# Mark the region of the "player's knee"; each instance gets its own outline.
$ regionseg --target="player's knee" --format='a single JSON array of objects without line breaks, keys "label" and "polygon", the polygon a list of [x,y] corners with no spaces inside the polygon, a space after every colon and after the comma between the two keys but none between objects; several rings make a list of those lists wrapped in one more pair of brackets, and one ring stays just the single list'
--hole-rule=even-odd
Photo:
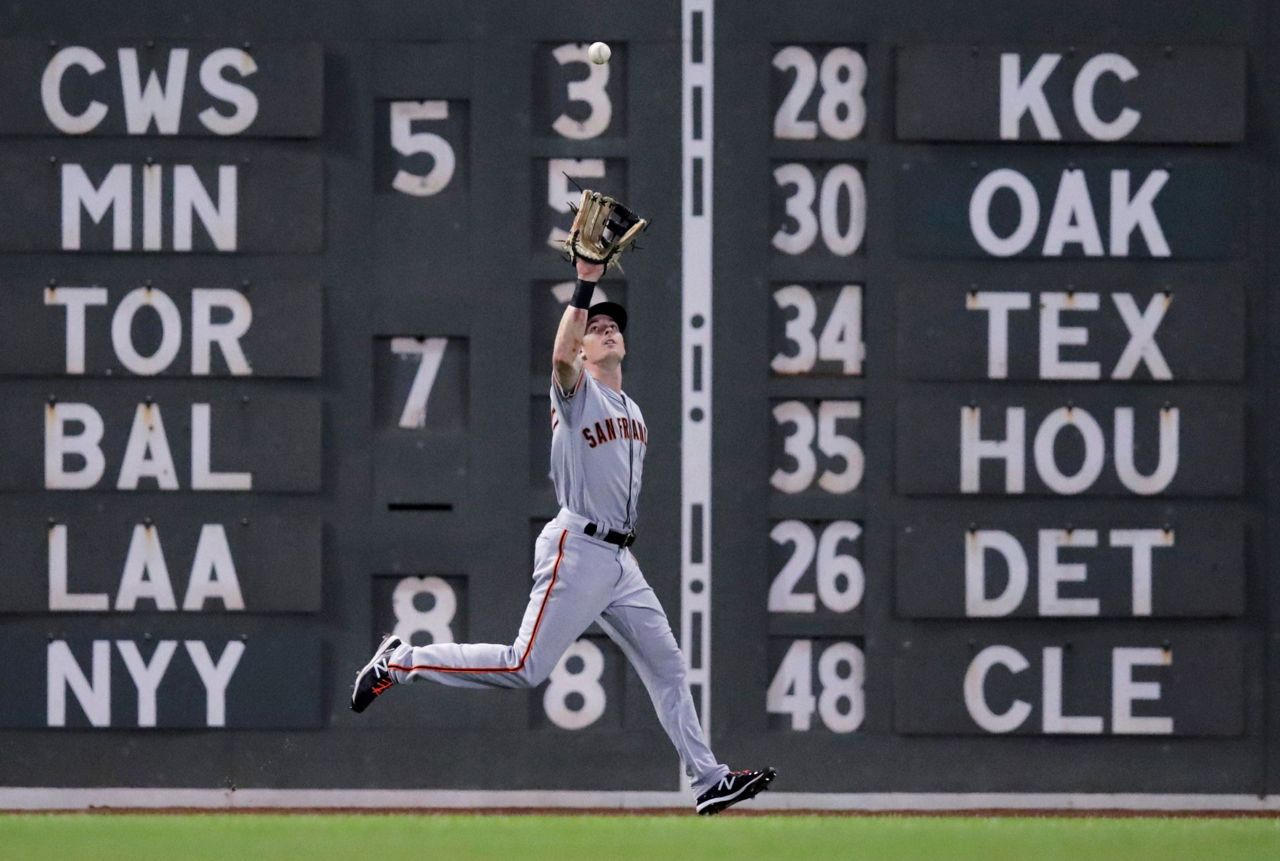
[{"label": "player's knee", "polygon": [[523,687],[532,688],[537,687],[547,680],[553,667],[549,665],[543,665],[539,663],[529,662],[523,669],[520,674]]}]

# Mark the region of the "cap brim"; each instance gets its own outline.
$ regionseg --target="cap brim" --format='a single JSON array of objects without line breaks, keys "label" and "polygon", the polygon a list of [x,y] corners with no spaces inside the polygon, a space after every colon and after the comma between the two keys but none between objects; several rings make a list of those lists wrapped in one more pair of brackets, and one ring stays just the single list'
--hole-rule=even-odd
[{"label": "cap brim", "polygon": [[588,311],[588,322],[595,316],[604,315],[610,317],[617,325],[619,331],[625,333],[627,326],[627,313],[623,306],[613,302],[600,302],[591,306]]}]

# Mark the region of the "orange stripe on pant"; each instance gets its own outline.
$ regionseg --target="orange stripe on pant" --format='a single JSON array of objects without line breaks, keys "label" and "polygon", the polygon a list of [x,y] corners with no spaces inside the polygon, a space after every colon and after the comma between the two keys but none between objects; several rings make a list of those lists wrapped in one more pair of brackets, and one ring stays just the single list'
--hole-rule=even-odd
[{"label": "orange stripe on pant", "polygon": [[513,667],[501,668],[462,668],[421,665],[408,666],[389,664],[389,668],[403,672],[424,671],[432,671],[450,673],[507,673],[518,672],[522,670],[533,647],[548,601],[557,581],[559,565],[563,556],[563,549],[568,532],[567,528],[562,533],[558,546],[557,558],[554,564],[552,577],[539,610],[529,642],[517,665]]}]

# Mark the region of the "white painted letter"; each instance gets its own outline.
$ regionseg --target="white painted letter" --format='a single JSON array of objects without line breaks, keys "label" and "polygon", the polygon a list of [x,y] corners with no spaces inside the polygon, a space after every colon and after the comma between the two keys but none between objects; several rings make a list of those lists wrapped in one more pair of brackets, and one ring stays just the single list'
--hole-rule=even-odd
[{"label": "white painted letter", "polygon": [[[100,447],[104,432],[104,423],[99,413],[87,403],[56,403],[45,406],[45,488],[59,490],[85,489],[94,487],[104,475],[105,459]],[[81,469],[72,471],[65,468],[65,455],[78,455],[86,461]],[[66,425],[72,422],[80,423],[84,428],[79,434],[71,435],[66,434]]]},{"label": "white painted letter", "polygon": [[256,95],[246,86],[226,80],[220,73],[225,69],[233,69],[243,78],[254,74],[258,68],[256,63],[248,53],[238,48],[224,48],[213,51],[201,64],[199,75],[202,86],[214,98],[230,103],[236,110],[229,116],[224,116],[212,107],[207,108],[197,116],[210,131],[220,135],[232,135],[240,133],[249,127],[257,116],[259,105]]},{"label": "white painted letter", "polygon": [[136,490],[142,477],[154,477],[160,490],[178,490],[179,485],[159,406],[152,404],[138,404],[136,409],[118,479],[117,490]]},{"label": "white painted letter", "polygon": [[177,641],[163,640],[158,643],[149,664],[143,659],[136,643],[126,640],[118,640],[116,645],[137,689],[137,718],[139,727],[155,727],[157,722],[156,691],[177,648]]},{"label": "white painted letter", "polygon": [[158,133],[171,135],[178,134],[188,58],[188,48],[175,48],[170,50],[165,84],[161,85],[155,70],[149,71],[145,88],[141,85],[137,50],[133,48],[120,48],[118,53],[123,97],[128,133],[132,135],[143,135],[147,133],[154,117]]},{"label": "white painted letter", "polygon": [[[253,312],[251,304],[243,294],[235,290],[222,288],[195,288],[192,293],[192,375],[207,375],[211,373],[211,344],[217,343],[232,375],[250,375],[252,371],[239,340],[246,334],[252,324]],[[213,308],[224,308],[231,311],[231,318],[225,322],[213,323]]]},{"label": "white painted letter", "polygon": [[1172,301],[1172,293],[1158,293],[1152,296],[1145,311],[1140,312],[1133,297],[1127,293],[1114,293],[1112,298],[1130,335],[1129,340],[1111,375],[1112,379],[1131,379],[1139,361],[1144,361],[1155,380],[1170,380],[1174,377],[1155,341],[1155,332]]},{"label": "white painted letter", "polygon": [[[1008,532],[997,530],[968,530],[966,534],[965,571],[965,616],[970,617],[994,617],[1007,616],[1015,610],[1024,598],[1029,579],[1027,558],[1018,540]],[[1008,579],[1003,593],[993,598],[986,597],[986,554],[988,550],[996,551],[1004,560],[1008,571]]]},{"label": "white painted letter", "polygon": [[1132,547],[1132,612],[1134,616],[1151,616],[1153,611],[1153,547],[1173,547],[1175,542],[1174,530],[1152,529],[1116,529],[1109,532],[1109,542],[1114,547]]},{"label": "white painted letter", "polygon": [[237,246],[238,168],[234,165],[220,165],[218,169],[218,203],[216,208],[192,165],[175,165],[173,178],[174,192],[174,251],[191,251],[193,246],[192,233],[193,211],[197,213],[215,248],[220,251],[236,251]]},{"label": "white painted letter", "polygon": [[1134,666],[1169,666],[1172,662],[1172,651],[1159,648],[1115,648],[1112,654],[1113,663],[1112,694],[1112,732],[1116,734],[1173,734],[1173,717],[1138,717],[1133,715],[1132,708],[1134,700],[1158,700],[1161,696],[1161,687],[1159,682],[1138,682],[1133,679]]},{"label": "white painted letter", "polygon": [[192,404],[192,488],[200,490],[252,490],[252,472],[213,472],[211,466],[211,406],[207,403]]},{"label": "white painted letter", "polygon": [[1062,346],[1083,346],[1087,344],[1089,331],[1086,327],[1066,327],[1061,325],[1059,316],[1062,311],[1097,311],[1099,307],[1099,294],[1089,292],[1071,293],[1057,292],[1045,292],[1040,296],[1039,345],[1040,354],[1039,369],[1041,379],[1100,379],[1100,366],[1097,362],[1060,359],[1060,353]]},{"label": "white painted letter", "polygon": [[967,310],[984,310],[988,312],[988,379],[1005,379],[1008,375],[1008,313],[1014,310],[1028,310],[1031,306],[1030,294],[1026,292],[1009,292],[979,291],[968,294],[966,305]]},{"label": "white painted letter", "polygon": [[981,408],[965,406],[961,410],[961,493],[980,493],[980,464],[983,459],[1001,459],[1006,462],[1005,477],[1005,493],[1015,494],[1025,492],[1025,408],[1007,407],[1005,420],[1006,434],[1005,440],[987,440],[981,438]]},{"label": "white painted letter", "polygon": [[[1026,249],[1034,237],[1040,217],[1039,201],[1033,186],[1025,176],[1012,169],[1002,168],[991,172],[980,181],[972,194],[969,207],[969,221],[972,234],[980,246],[992,256],[1007,257],[1015,255]],[[1002,238],[996,235],[990,224],[990,207],[995,193],[1002,189],[1009,189],[1015,193],[1019,202],[1019,220],[1016,228],[1008,237]]]},{"label": "white painted letter", "polygon": [[1110,256],[1129,256],[1129,238],[1135,227],[1140,229],[1152,257],[1170,257],[1170,250],[1154,210],[1154,199],[1170,177],[1166,170],[1153,170],[1131,200],[1129,196],[1130,174],[1129,170],[1112,170],[1111,178]]},{"label": "white painted letter", "polygon": [[99,287],[49,287],[44,290],[44,305],[60,305],[65,307],[66,333],[66,373],[80,375],[85,373],[86,334],[86,307],[108,304],[107,289]]},{"label": "white painted letter", "polygon": [[83,673],[65,640],[49,641],[47,648],[47,725],[53,727],[66,726],[66,688],[70,687],[92,726],[105,727],[110,725],[111,686],[110,681],[110,642],[105,640],[94,641],[92,645],[92,683]]},{"label": "white painted letter", "polygon": [[1073,106],[1078,121],[1082,129],[1096,140],[1109,142],[1122,139],[1134,130],[1141,117],[1140,112],[1128,107],[1124,108],[1114,120],[1105,123],[1098,117],[1094,105],[1094,91],[1098,79],[1104,74],[1112,73],[1123,83],[1138,77],[1138,71],[1128,59],[1121,55],[1113,53],[1105,53],[1093,57],[1086,62],[1077,75],[1073,88]]},{"label": "white painted letter", "polygon": [[[178,307],[163,291],[147,287],[140,287],[131,291],[123,298],[113,314],[111,330],[112,344],[118,359],[131,372],[144,376],[151,376],[163,372],[172,363],[180,348],[182,339],[182,323]],[[144,357],[134,348],[132,340],[132,327],[135,315],[144,307],[150,307],[158,316],[161,326],[161,341],[155,352],[149,357]]]},{"label": "white painted letter", "polygon": [[1038,593],[1039,615],[1047,617],[1072,616],[1100,616],[1100,601],[1095,598],[1063,598],[1059,596],[1058,585],[1064,582],[1085,582],[1087,578],[1086,565],[1079,563],[1065,564],[1058,561],[1058,547],[1082,547],[1089,548],[1097,546],[1097,531],[1092,529],[1057,530],[1041,529],[1038,535]]},{"label": "white painted letter", "polygon": [[221,524],[204,524],[201,530],[194,557],[189,582],[182,609],[186,611],[202,611],[207,600],[220,599],[226,610],[244,610],[245,606],[225,530]]},{"label": "white painted letter", "polygon": [[59,50],[47,64],[41,80],[41,98],[47,118],[61,133],[75,135],[88,133],[98,126],[108,113],[108,106],[94,99],[80,115],[71,115],[61,100],[61,85],[63,76],[71,66],[81,66],[91,77],[105,69],[105,63],[99,55],[90,49],[82,46],[71,46]]},{"label": "white painted letter", "polygon": [[117,164],[111,167],[99,188],[95,188],[80,164],[67,163],[61,166],[61,196],[62,250],[79,250],[81,246],[80,210],[82,205],[95,225],[101,222],[109,210],[114,210],[112,249],[118,251],[131,250],[132,218],[132,202],[131,165]]},{"label": "white painted letter", "polygon": [[48,528],[48,571],[49,611],[105,611],[109,609],[108,596],[104,593],[80,593],[74,594],[69,592],[67,525],[63,524],[54,524]]},{"label": "white painted letter", "polygon": [[991,668],[997,664],[1003,665],[1015,674],[1026,670],[1029,664],[1021,653],[1008,646],[994,645],[985,648],[974,657],[967,670],[964,681],[964,700],[970,716],[978,726],[990,733],[1007,733],[1016,729],[1025,722],[1033,707],[1025,701],[1016,699],[1004,713],[996,714],[986,702],[984,687],[986,677]]},{"label": "white painted letter", "polygon": [[172,611],[176,609],[176,603],[158,532],[154,526],[139,524],[134,526],[114,609],[121,611],[133,611],[139,599],[154,599],[157,611]]},{"label": "white painted letter", "polygon": [[1020,119],[1025,112],[1030,112],[1038,134],[1043,140],[1059,140],[1061,135],[1043,91],[1043,86],[1062,57],[1058,54],[1044,54],[1039,56],[1024,79],[1020,79],[1020,54],[1004,52],[1001,56],[1000,114],[1001,140],[1019,140]]},{"label": "white painted letter", "polygon": [[1062,175],[1045,236],[1043,250],[1044,256],[1062,256],[1065,244],[1072,243],[1080,244],[1086,256],[1103,256],[1104,250],[1083,170],[1064,170]]},{"label": "white painted letter", "polygon": [[[1096,420],[1084,409],[1060,407],[1052,412],[1045,418],[1037,432],[1034,442],[1034,456],[1036,467],[1042,481],[1056,493],[1067,495],[1078,494],[1092,486],[1102,472],[1105,459],[1105,440],[1101,429]],[[1080,433],[1084,446],[1084,456],[1082,464],[1076,474],[1068,476],[1060,471],[1056,462],[1054,446],[1058,433],[1067,426],[1073,427]]]},{"label": "white painted letter", "polygon": [[1043,705],[1042,725],[1045,733],[1060,734],[1101,734],[1103,730],[1103,718],[1099,716],[1063,716],[1063,649],[1059,647],[1045,647],[1043,651],[1042,697]]},{"label": "white painted letter", "polygon": [[1150,474],[1144,476],[1137,471],[1134,461],[1135,446],[1134,435],[1134,409],[1130,407],[1116,407],[1115,412],[1115,460],[1117,475],[1124,486],[1135,493],[1142,495],[1153,495],[1164,491],[1172,481],[1178,469],[1180,453],[1179,431],[1180,427],[1180,411],[1177,407],[1162,408],[1159,413],[1159,454],[1156,469]]},{"label": "white painted letter", "polygon": [[225,691],[246,647],[241,641],[228,641],[221,657],[216,664],[212,660],[207,645],[202,641],[185,641],[185,647],[206,689],[206,721],[208,726],[225,726],[226,720]]}]

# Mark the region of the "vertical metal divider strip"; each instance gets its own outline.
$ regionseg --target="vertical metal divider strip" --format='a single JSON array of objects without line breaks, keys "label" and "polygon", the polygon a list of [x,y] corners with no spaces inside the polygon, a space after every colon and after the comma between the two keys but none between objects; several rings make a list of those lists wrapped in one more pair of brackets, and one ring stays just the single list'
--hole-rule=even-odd
[{"label": "vertical metal divider strip", "polygon": [[[682,221],[681,342],[682,346],[681,493],[681,580],[680,641],[688,669],[688,679],[705,733],[711,731],[711,493],[712,439],[711,435],[712,219],[713,0],[682,0]],[[695,104],[701,114],[695,123]]]}]

